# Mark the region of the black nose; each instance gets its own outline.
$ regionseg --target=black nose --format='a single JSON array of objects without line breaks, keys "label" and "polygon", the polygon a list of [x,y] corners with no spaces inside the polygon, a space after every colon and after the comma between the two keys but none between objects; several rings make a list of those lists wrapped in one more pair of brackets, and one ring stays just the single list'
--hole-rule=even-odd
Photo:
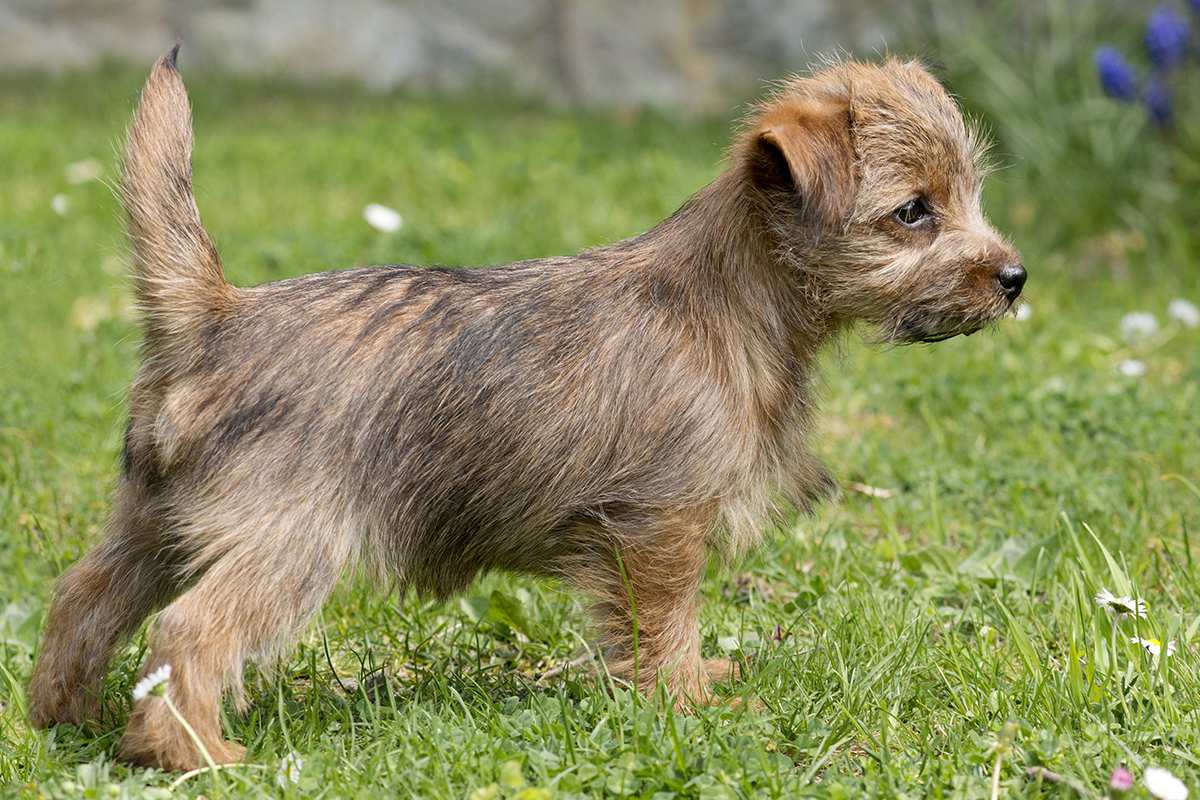
[{"label": "black nose", "polygon": [[1014,300],[1019,296],[1028,276],[1025,269],[1020,263],[1004,265],[997,273],[997,281],[1009,299]]}]

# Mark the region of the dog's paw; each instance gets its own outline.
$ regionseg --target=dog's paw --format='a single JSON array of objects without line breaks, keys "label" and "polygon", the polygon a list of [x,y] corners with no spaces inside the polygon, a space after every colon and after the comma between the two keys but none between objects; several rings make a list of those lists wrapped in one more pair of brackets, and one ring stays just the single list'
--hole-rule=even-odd
[{"label": "dog's paw", "polygon": [[704,670],[709,680],[714,683],[723,683],[728,681],[741,679],[743,667],[740,661],[727,658],[716,658],[712,659],[706,659],[703,663]]},{"label": "dog's paw", "polygon": [[94,692],[86,690],[81,686],[70,689],[61,685],[50,687],[31,687],[29,695],[29,719],[34,728],[45,729],[61,724],[80,725],[87,721],[98,719],[100,714],[100,699]]}]

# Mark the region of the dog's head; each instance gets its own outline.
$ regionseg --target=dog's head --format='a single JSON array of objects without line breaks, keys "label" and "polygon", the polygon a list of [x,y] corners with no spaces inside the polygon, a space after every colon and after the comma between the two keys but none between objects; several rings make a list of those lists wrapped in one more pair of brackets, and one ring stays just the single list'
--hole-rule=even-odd
[{"label": "dog's head", "polygon": [[1006,313],[1020,293],[1026,277],[1017,252],[986,220],[980,206],[984,169],[981,143],[943,87],[919,63],[891,60],[879,65],[847,62],[790,82],[756,111],[740,143],[740,154],[754,184],[761,189],[781,259],[806,272],[829,312],[844,320],[862,319],[877,325],[884,340],[899,342],[935,341],[976,331]]}]

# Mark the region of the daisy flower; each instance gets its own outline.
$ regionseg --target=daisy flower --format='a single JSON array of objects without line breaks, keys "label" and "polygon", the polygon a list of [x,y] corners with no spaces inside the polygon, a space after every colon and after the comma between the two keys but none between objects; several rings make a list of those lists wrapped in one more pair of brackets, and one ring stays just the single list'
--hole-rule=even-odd
[{"label": "daisy flower", "polygon": [[1140,377],[1145,375],[1147,370],[1145,362],[1135,359],[1127,359],[1120,362],[1117,366],[1118,373],[1126,377]]},{"label": "daisy flower", "polygon": [[1187,787],[1175,776],[1167,770],[1159,767],[1153,767],[1146,769],[1142,780],[1150,794],[1160,800],[1186,800],[1189,794]]},{"label": "daisy flower", "polygon": [[1120,331],[1123,339],[1130,342],[1147,338],[1155,334],[1159,329],[1158,321],[1152,313],[1139,311],[1126,314],[1120,321]]},{"label": "daisy flower", "polygon": [[67,164],[65,171],[66,180],[71,184],[80,184],[99,179],[103,176],[103,166],[100,161],[91,158]]},{"label": "daisy flower", "polygon": [[1186,299],[1178,298],[1171,301],[1168,306],[1167,313],[1171,319],[1188,328],[1195,328],[1200,326],[1200,308]]},{"label": "daisy flower", "polygon": [[[1144,648],[1152,657],[1157,658],[1162,651],[1163,645],[1161,641],[1153,638],[1146,639],[1136,636],[1130,637],[1130,642],[1138,645]],[[1176,648],[1176,642],[1171,640],[1166,643],[1166,651],[1168,656],[1174,655]]]},{"label": "daisy flower", "polygon": [[162,693],[155,690],[167,683],[171,674],[171,664],[165,664],[138,681],[132,692],[132,697],[135,702],[143,699],[152,693],[157,694]]},{"label": "daisy flower", "polygon": [[299,753],[293,751],[282,757],[276,776],[276,782],[281,788],[285,788],[290,784],[298,784],[300,780],[303,761]]},{"label": "daisy flower", "polygon": [[371,203],[364,208],[363,216],[367,223],[379,231],[388,233],[399,230],[403,223],[402,217],[396,210],[381,204]]},{"label": "daisy flower", "polygon": [[1106,589],[1101,589],[1094,598],[1095,603],[1111,614],[1121,617],[1131,616],[1138,619],[1146,617],[1147,609],[1145,602],[1139,598],[1135,600],[1128,596],[1116,596]]}]

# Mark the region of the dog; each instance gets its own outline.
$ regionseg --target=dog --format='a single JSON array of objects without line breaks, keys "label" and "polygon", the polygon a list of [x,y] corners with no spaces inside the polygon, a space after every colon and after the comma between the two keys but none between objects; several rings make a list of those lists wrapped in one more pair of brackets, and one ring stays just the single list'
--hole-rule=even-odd
[{"label": "dog", "polygon": [[[808,509],[831,494],[836,484],[805,446],[814,410],[815,357],[821,346],[859,322],[890,343],[933,342],[976,331],[1006,315],[1027,277],[1014,247],[987,222],[980,207],[984,146],[944,88],[919,64],[891,58],[876,64],[843,61],[787,82],[751,111],[728,151],[726,171],[647,233],[575,256],[531,260],[486,269],[377,267],[332,271],[241,289],[226,282],[216,248],[202,226],[191,186],[192,129],[188,97],[176,66],[176,47],[152,68],[129,129],[121,182],[144,332],[143,361],[131,387],[120,476],[105,537],[57,583],[30,689],[30,720],[40,727],[92,718],[113,651],[155,610],[143,676],[171,666],[168,695],[215,763],[240,760],[245,748],[222,738],[218,709],[227,693],[243,708],[242,667],[282,657],[346,571],[356,568],[440,599],[461,591],[482,571],[505,570],[558,578],[587,595],[609,669],[647,693],[662,685],[676,703],[703,702],[725,666],[702,659],[697,620],[698,589],[708,555],[732,556],[752,547],[769,521],[789,509]],[[136,701],[119,749],[127,761],[176,771],[198,767],[203,756],[159,693]]]}]

